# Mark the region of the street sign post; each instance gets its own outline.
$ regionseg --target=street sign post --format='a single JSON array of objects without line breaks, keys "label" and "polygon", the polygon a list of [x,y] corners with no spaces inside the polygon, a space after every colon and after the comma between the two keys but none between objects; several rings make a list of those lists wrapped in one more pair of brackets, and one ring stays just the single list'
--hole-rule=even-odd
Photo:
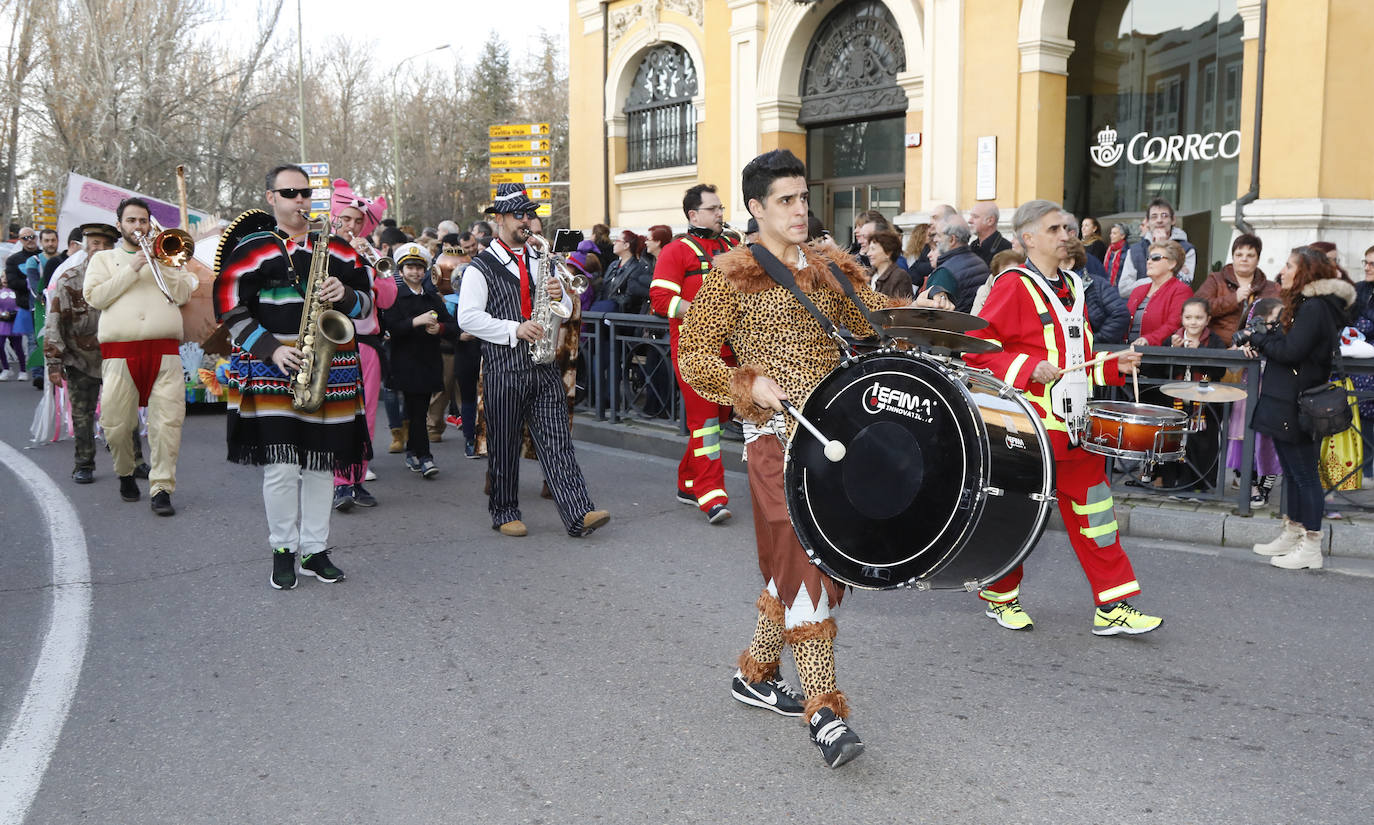
[{"label": "street sign post", "polygon": [[300,166],[306,171],[311,191],[311,198],[310,213],[313,219],[329,215],[332,196],[332,183],[329,162],[317,162],[315,163],[304,163]]},{"label": "street sign post", "polygon": [[551,179],[548,172],[492,172],[489,176],[489,184],[508,183],[541,184],[548,184]]},{"label": "street sign post", "polygon": [[[552,201],[552,188],[533,187],[527,186],[526,191],[527,196],[532,200],[537,201]],[[497,196],[498,189],[494,188],[489,189],[490,199],[494,200]]]},{"label": "street sign post", "polygon": [[494,154],[503,153],[546,153],[550,151],[551,144],[549,140],[543,138],[530,140],[489,140],[489,151]]},{"label": "street sign post", "polygon": [[494,156],[490,158],[490,166],[494,169],[513,169],[548,168],[551,164],[550,156],[544,155],[538,156]]}]

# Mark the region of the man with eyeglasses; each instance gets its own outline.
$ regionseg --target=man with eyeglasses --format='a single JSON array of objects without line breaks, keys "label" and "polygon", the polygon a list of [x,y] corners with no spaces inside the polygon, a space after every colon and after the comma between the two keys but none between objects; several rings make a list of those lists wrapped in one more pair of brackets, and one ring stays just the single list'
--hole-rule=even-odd
[{"label": "man with eyeglasses", "polygon": [[367,317],[373,305],[369,272],[352,246],[341,237],[313,230],[301,211],[309,208],[311,197],[308,175],[297,165],[281,165],[267,172],[265,198],[273,214],[251,209],[234,220],[222,236],[216,258],[217,275],[212,296],[216,315],[227,328],[232,345],[227,384],[228,426],[228,461],[263,467],[263,492],[273,565],[270,583],[275,590],[294,589],[298,572],[329,583],[344,579],[344,573],[331,561],[326,546],[332,509],[334,473],[361,478],[362,463],[373,456],[365,415],[356,342],[339,345],[330,363],[324,402],[314,413],[294,408],[290,390],[305,355],[296,345],[314,252],[319,243],[327,244],[325,276],[318,295],[349,318]]},{"label": "man with eyeglasses", "polygon": [[[569,536],[585,537],[611,520],[608,511],[594,508],[574,452],[564,385],[556,362],[536,364],[531,358],[530,345],[544,336],[546,330],[533,315],[536,281],[543,271],[544,257],[525,242],[531,237],[530,223],[537,208],[520,184],[499,184],[494,204],[485,210],[497,225],[492,245],[475,257],[463,273],[457,317],[461,330],[480,339],[483,363],[483,401],[487,423],[489,503],[493,529],[510,538],[527,535],[518,502],[518,479],[523,426],[528,426],[544,476]],[[572,297],[563,292],[558,279],[550,277],[546,283],[548,299],[572,313]]]},{"label": "man with eyeglasses", "polygon": [[[22,227],[17,234],[20,248],[6,258],[4,270],[4,282],[15,294],[15,299],[18,309],[14,323],[14,336],[26,336],[31,341],[33,334],[30,296],[22,266],[31,258],[39,254],[37,231],[29,227]],[[21,365],[26,363],[29,347],[26,343],[24,352],[15,353],[17,363]],[[22,366],[17,372],[22,377]],[[5,346],[4,341],[0,341],[0,346]]]},{"label": "man with eyeglasses", "polygon": [[[682,206],[688,222],[687,234],[664,245],[656,262],[650,287],[650,299],[653,313],[670,318],[670,349],[674,372],[682,395],[689,439],[678,469],[676,500],[699,508],[710,524],[722,524],[731,517],[720,449],[721,425],[731,419],[733,408],[702,398],[683,378],[678,365],[678,351],[682,323],[716,255],[733,248],[732,240],[722,235],[724,206],[714,185],[698,184],[686,190]],[[721,354],[733,367],[734,357],[726,350]]]}]

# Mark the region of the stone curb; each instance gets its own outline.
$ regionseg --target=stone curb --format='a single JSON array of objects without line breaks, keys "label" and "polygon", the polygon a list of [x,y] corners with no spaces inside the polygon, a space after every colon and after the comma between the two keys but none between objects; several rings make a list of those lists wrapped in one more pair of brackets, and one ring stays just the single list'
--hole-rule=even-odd
[{"label": "stone curb", "polygon": [[[1234,515],[1226,505],[1173,500],[1150,496],[1125,496],[1117,494],[1116,513],[1119,531],[1123,536],[1159,539],[1198,545],[1244,549],[1275,538],[1282,523],[1268,510],[1258,510],[1248,517]],[[615,424],[580,413],[573,418],[573,437],[577,440],[675,460],[681,458],[686,439],[669,428],[654,423],[630,420]],[[1374,515],[1324,522],[1323,550],[1328,556],[1374,560]],[[737,470],[743,453],[743,443],[722,438],[722,454],[732,457],[729,466]],[[1053,514],[1047,523],[1050,530],[1064,531],[1062,520]]]}]

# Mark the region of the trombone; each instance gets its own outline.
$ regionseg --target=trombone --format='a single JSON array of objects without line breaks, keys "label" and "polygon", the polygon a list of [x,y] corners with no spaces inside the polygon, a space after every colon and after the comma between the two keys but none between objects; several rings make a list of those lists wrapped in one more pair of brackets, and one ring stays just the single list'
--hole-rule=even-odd
[{"label": "trombone", "polygon": [[145,233],[136,233],[136,240],[152,268],[155,283],[169,303],[176,304],[175,300],[161,270],[162,264],[176,269],[182,267],[194,251],[194,240],[190,234],[179,228],[165,229],[150,215],[150,226],[158,233],[151,237]]}]

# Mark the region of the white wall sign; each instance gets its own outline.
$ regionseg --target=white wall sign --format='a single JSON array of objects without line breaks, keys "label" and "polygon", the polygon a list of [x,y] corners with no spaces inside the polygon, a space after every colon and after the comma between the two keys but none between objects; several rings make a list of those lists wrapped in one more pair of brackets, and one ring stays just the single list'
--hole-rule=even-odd
[{"label": "white wall sign", "polygon": [[977,140],[976,190],[975,199],[980,200],[994,200],[996,196],[997,156],[997,136],[980,136]]},{"label": "white wall sign", "polygon": [[1117,141],[1118,133],[1109,125],[1098,133],[1098,145],[1090,147],[1090,155],[1095,163],[1103,167],[1113,167],[1123,156],[1133,165],[1161,162],[1180,162],[1192,160],[1210,161],[1219,158],[1229,159],[1237,157],[1240,151],[1241,134],[1239,130],[1184,135],[1152,136],[1147,132],[1139,132],[1124,145]]},{"label": "white wall sign", "polygon": [[922,143],[922,132],[913,132],[911,133],[905,133],[905,148],[919,148]]}]

